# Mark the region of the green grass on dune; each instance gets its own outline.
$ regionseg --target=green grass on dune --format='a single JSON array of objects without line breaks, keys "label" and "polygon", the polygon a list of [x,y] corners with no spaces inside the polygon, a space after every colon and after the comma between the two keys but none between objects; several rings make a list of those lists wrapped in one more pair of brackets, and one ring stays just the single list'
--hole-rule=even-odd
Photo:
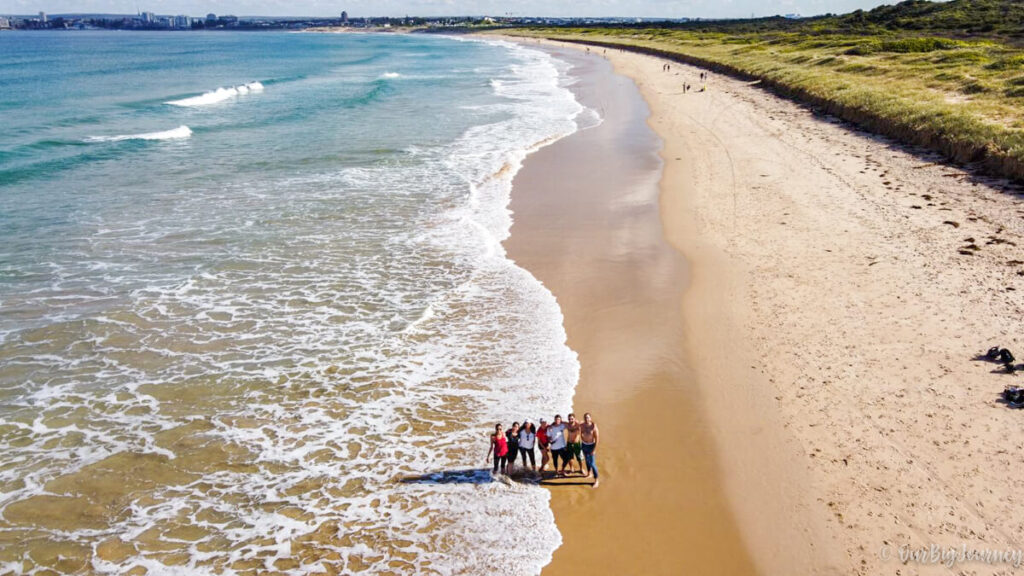
[{"label": "green grass on dune", "polygon": [[[903,21],[903,28],[893,29],[873,13],[865,13],[883,24],[871,24],[871,31],[849,32],[835,24],[858,16],[831,17],[828,32],[820,20],[779,30],[774,23],[754,31],[750,22],[743,22],[734,30],[724,29],[722,24],[708,27],[675,27],[529,28],[503,32],[631,47],[702,65],[743,77],[760,79],[770,89],[901,141],[931,147],[960,162],[979,161],[986,171],[1024,181],[1024,49],[996,34],[952,37],[945,30],[930,29],[908,13],[925,14],[917,18],[953,19],[948,13],[966,0],[956,0],[942,5],[947,12],[938,14],[934,3],[916,0],[878,9]],[[1000,7],[1018,9],[1024,18],[1024,2],[984,0],[974,3],[997,16]]]}]

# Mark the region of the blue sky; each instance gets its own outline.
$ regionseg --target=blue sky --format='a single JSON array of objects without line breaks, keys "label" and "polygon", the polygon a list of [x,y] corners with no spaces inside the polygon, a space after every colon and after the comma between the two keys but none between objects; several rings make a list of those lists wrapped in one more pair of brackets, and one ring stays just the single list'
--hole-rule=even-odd
[{"label": "blue sky", "polygon": [[352,16],[465,15],[609,16],[673,17],[743,17],[793,13],[808,15],[849,12],[859,8],[866,9],[891,2],[864,0],[549,0],[235,0],[0,0],[0,14],[33,14],[40,11],[50,13],[85,12],[134,13],[139,10],[168,14],[204,15],[208,13],[244,15],[334,16],[345,10]]}]

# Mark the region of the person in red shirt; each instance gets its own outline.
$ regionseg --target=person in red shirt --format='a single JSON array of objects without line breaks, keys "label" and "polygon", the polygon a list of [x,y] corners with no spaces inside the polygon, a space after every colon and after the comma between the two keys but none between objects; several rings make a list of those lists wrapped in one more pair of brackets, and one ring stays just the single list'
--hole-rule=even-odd
[{"label": "person in red shirt", "polygon": [[536,432],[536,439],[537,443],[540,448],[542,456],[541,460],[542,460],[539,472],[542,474],[551,457],[549,446],[549,439],[547,435],[547,430],[548,426],[546,420],[542,418]]},{"label": "person in red shirt", "polygon": [[508,451],[508,447],[506,437],[502,430],[501,424],[496,424],[494,433],[490,437],[490,445],[487,456],[487,461],[489,461],[493,452],[494,457],[492,473],[495,474],[499,473],[499,467],[501,475],[506,472],[506,466]]}]

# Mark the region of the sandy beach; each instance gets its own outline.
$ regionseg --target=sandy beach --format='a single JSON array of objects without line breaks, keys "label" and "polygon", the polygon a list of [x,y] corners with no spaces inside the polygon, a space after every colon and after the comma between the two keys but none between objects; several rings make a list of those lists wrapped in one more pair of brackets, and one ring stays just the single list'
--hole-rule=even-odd
[{"label": "sandy beach", "polygon": [[[510,254],[551,288],[565,312],[569,342],[583,364],[575,408],[594,412],[608,439],[598,458],[607,479],[596,492],[553,488],[553,507],[565,541],[548,570],[601,566],[600,573],[742,573],[787,574],[1010,573],[1014,567],[1004,560],[933,563],[899,558],[901,554],[927,546],[981,551],[1019,551],[1024,513],[1016,501],[1024,482],[1015,447],[1021,414],[998,401],[1003,387],[1020,380],[975,357],[996,344],[1019,350],[1024,285],[1024,226],[1018,186],[978,177],[929,155],[857,131],[737,80],[711,75],[707,92],[682,94],[684,81],[699,87],[698,69],[641,55],[594,48],[637,85],[651,111],[648,123],[661,139],[664,166],[657,201],[635,195],[636,187],[582,187],[553,170],[556,160],[543,160],[589,135],[582,132],[532,156],[515,182]],[[591,164],[590,174],[610,186],[605,165]],[[665,253],[654,232],[679,252]]]},{"label": "sandy beach", "polygon": [[[688,278],[686,260],[667,242],[661,228],[658,209],[659,139],[645,123],[649,111],[630,79],[614,74],[606,60],[569,49],[556,49],[559,57],[573,63],[574,91],[581,103],[598,111],[605,120],[598,126],[584,129],[531,155],[513,182],[512,205],[515,220],[506,247],[511,258],[530,271],[554,293],[564,313],[569,346],[580,355],[581,373],[573,405],[578,416],[591,411],[603,435],[596,459],[603,485],[591,491],[588,479],[572,478],[566,484],[550,486],[555,516],[564,540],[548,570],[582,570],[597,574],[750,573],[751,566],[721,490],[710,437],[685,362],[680,304]],[[685,542],[685,553],[666,553]]]}]

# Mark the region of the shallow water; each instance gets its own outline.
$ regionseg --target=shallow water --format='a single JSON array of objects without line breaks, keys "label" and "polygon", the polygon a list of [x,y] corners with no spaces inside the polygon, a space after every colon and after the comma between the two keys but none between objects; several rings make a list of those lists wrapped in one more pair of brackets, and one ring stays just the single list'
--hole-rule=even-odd
[{"label": "shallow water", "polygon": [[[0,572],[182,573],[312,572],[537,573],[560,541],[543,489],[491,481],[487,473],[434,477],[431,473],[483,469],[488,425],[568,410],[580,367],[566,344],[561,312],[548,290],[505,257],[510,182],[527,151],[592,121],[566,87],[568,65],[540,52],[516,46],[436,37],[219,33],[178,34],[74,32],[0,35],[0,106],[7,122],[0,147]],[[520,525],[531,542],[513,548],[495,526]]]}]

